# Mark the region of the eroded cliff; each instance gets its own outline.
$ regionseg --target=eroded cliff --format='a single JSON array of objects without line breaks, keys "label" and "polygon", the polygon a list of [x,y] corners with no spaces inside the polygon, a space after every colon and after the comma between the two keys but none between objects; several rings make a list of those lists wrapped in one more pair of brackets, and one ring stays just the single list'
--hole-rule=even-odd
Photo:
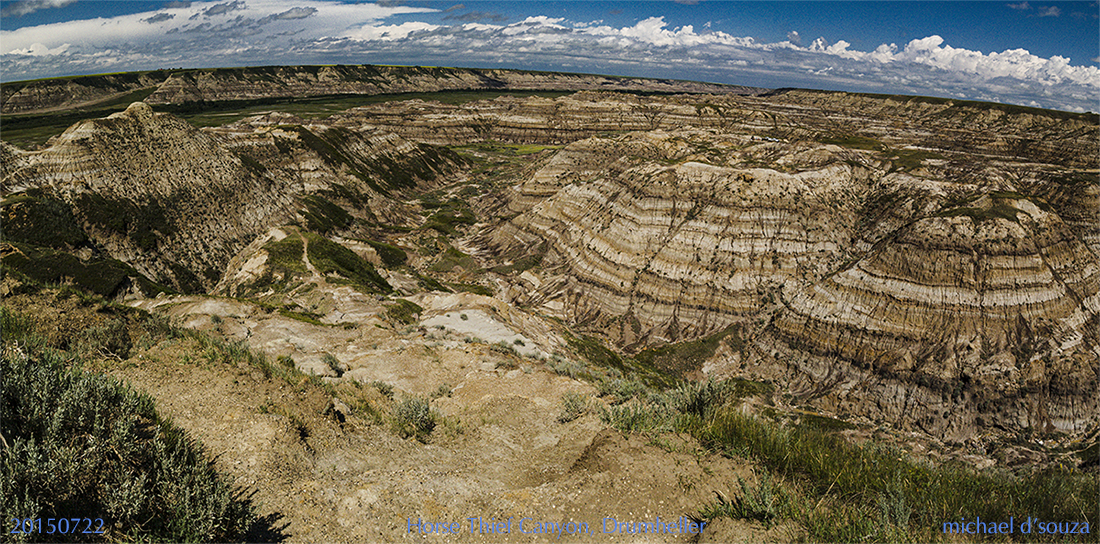
[{"label": "eroded cliff", "polygon": [[[202,131],[140,103],[111,118],[80,122],[39,153],[1,147],[6,219],[23,241],[89,258],[105,256],[180,290],[254,296],[308,319],[338,321],[332,312],[347,312],[328,288],[408,295],[464,290],[563,320],[571,331],[601,337],[623,354],[642,356],[670,343],[704,341],[717,347],[674,368],[680,376],[750,377],[783,383],[796,403],[956,440],[985,431],[1087,433],[1096,426],[1098,359],[1097,159],[1093,150],[1100,129],[1093,118],[971,103],[794,91],[763,96],[705,95],[648,96],[586,91],[558,98],[508,97],[451,104],[420,100],[387,101],[312,120],[272,111]],[[241,87],[219,86],[196,72],[164,100],[223,99],[278,85],[271,78],[237,77]],[[63,227],[51,241],[32,237],[33,220],[47,211]],[[421,73],[465,86],[466,75]],[[530,85],[573,85],[529,75]],[[25,249],[5,246],[5,261]]]}]

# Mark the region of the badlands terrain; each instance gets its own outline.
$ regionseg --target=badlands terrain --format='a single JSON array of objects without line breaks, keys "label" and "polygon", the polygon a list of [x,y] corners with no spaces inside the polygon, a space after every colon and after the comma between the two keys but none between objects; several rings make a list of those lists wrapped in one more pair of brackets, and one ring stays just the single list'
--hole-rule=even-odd
[{"label": "badlands terrain", "polygon": [[[604,520],[706,520],[701,534],[660,534],[657,541],[937,539],[938,524],[972,515],[965,501],[932,514],[891,495],[911,485],[850,493],[782,462],[746,442],[726,442],[707,432],[727,413],[784,436],[815,436],[847,452],[882,451],[912,467],[960,467],[1006,485],[1052,469],[1069,475],[1070,521],[1094,520],[1100,435],[1100,250],[1098,116],[930,98],[738,87],[674,81],[500,71],[383,67],[300,67],[142,73],[5,84],[0,158],[4,311],[29,318],[55,349],[84,352],[84,369],[113,376],[152,396],[158,410],[201,442],[231,483],[248,493],[268,526],[250,540],[387,541],[410,539],[409,520],[469,523],[468,518],[591,525],[583,540],[635,540],[635,535],[602,533]],[[863,533],[828,533],[814,523],[822,513],[866,521]],[[427,537],[447,541],[539,540],[514,530],[504,536],[465,532]],[[759,506],[772,481],[810,506]],[[691,406],[708,391],[715,406]],[[7,338],[5,358],[23,353]],[[401,415],[420,405],[421,419]]]}]

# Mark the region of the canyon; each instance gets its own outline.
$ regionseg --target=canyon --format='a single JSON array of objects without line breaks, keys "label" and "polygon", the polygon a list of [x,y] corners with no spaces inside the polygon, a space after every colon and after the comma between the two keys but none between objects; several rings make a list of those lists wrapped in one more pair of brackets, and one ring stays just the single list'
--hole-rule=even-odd
[{"label": "canyon", "polygon": [[[750,469],[684,448],[667,450],[610,432],[593,413],[563,424],[554,421],[562,395],[579,394],[609,405],[618,401],[578,376],[637,377],[651,384],[714,379],[766,384],[741,409],[792,421],[823,417],[847,429],[852,440],[887,435],[914,454],[986,467],[1075,463],[1100,435],[1100,229],[1098,116],[940,99],[509,71],[379,67],[284,67],[123,75],[4,86],[3,113],[31,115],[150,91],[121,112],[77,122],[33,151],[0,142],[4,238],[0,253],[4,267],[30,280],[69,284],[237,342],[332,384],[384,384],[404,395],[432,396],[432,406],[457,425],[428,446],[400,440],[372,426],[356,434],[316,415],[326,400],[310,399],[313,441],[299,442],[250,404],[247,388],[207,368],[192,376],[145,362],[115,373],[147,388],[193,429],[218,412],[214,393],[202,392],[200,374],[230,400],[232,418],[199,435],[221,451],[250,447],[251,465],[232,469],[241,482],[258,478],[267,462],[287,473],[321,469],[308,478],[288,477],[264,495],[292,515],[297,539],[353,538],[384,526],[376,538],[396,539],[404,513],[540,510],[562,519],[592,520],[618,508],[664,515],[642,500],[615,505],[599,483],[641,467],[691,465],[678,481],[655,482],[679,514],[713,495],[714,470],[727,480]],[[258,104],[263,99],[394,95],[320,116]],[[197,129],[178,106],[208,104],[230,113],[235,100],[252,110]],[[367,441],[422,461],[352,478],[346,475],[386,464]],[[758,528],[715,526],[708,538],[776,538]],[[19,280],[7,276],[2,289],[28,308],[37,304],[17,293]],[[490,90],[492,95],[453,101],[445,91]],[[640,476],[622,484],[639,495],[650,489]],[[356,508],[372,510],[384,524],[354,518]],[[431,508],[394,497],[427,493]],[[290,505],[287,493],[314,497],[310,506]],[[260,391],[274,387],[252,375]]]}]

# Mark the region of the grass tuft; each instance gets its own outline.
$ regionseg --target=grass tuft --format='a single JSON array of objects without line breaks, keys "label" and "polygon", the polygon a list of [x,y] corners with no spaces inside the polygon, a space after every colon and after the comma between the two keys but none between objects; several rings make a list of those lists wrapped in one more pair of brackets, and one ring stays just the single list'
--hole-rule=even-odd
[{"label": "grass tuft", "polygon": [[412,437],[423,443],[427,442],[432,432],[435,428],[439,417],[435,411],[431,409],[429,400],[421,397],[407,397],[394,405],[390,418],[392,426],[395,432],[404,438]]}]

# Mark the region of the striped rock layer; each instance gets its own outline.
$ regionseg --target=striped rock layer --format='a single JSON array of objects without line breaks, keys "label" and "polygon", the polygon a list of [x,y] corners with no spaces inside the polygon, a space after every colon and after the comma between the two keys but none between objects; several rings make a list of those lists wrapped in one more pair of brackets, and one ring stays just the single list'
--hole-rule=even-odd
[{"label": "striped rock layer", "polygon": [[[555,314],[581,330],[602,334],[629,351],[654,344],[699,338],[736,324],[749,345],[743,350],[722,349],[703,369],[714,376],[744,376],[780,380],[803,400],[840,413],[860,414],[946,437],[961,438],[988,427],[1080,433],[1096,423],[1099,349],[1100,269],[1096,253],[1044,198],[946,178],[946,169],[929,168],[894,173],[872,151],[857,152],[832,146],[761,142],[750,137],[686,130],[588,139],[566,146],[511,191],[508,207],[515,216],[486,235],[487,246],[507,258],[544,254],[542,275],[520,275],[513,301]],[[985,167],[998,188],[1012,173],[997,165]]]},{"label": "striped rock layer", "polygon": [[214,287],[232,258],[273,226],[292,222],[304,209],[300,196],[319,194],[363,216],[394,214],[393,224],[407,217],[389,196],[413,189],[431,188],[443,174],[462,165],[453,153],[405,140],[393,134],[350,133],[342,129],[287,124],[257,128],[246,124],[216,130],[200,130],[169,114],[154,113],[149,106],[138,101],[124,112],[75,124],[40,152],[24,152],[5,145],[0,151],[4,195],[39,188],[66,202],[81,228],[103,253],[128,264],[150,279],[187,291],[207,291]]},{"label": "striped rock layer", "polygon": [[144,275],[167,284],[213,286],[225,264],[273,220],[286,219],[293,198],[235,155],[227,152],[214,139],[172,115],[154,113],[148,105],[137,102],[122,113],[75,124],[43,151],[13,156],[14,166],[5,168],[3,181],[5,193],[27,188],[46,188],[70,205],[85,229],[112,257],[128,263]]},{"label": "striped rock layer", "polygon": [[1079,432],[1096,422],[1098,377],[1100,356],[1097,328],[1100,309],[1100,265],[1095,254],[1056,216],[1027,199],[995,194],[902,227],[858,261],[809,287],[785,291],[785,309],[758,341],[764,365],[782,365],[798,376],[795,388],[812,395],[827,391],[835,408],[855,413],[872,413],[937,434],[964,437],[977,428],[993,425],[1005,428]]},{"label": "striped rock layer", "polygon": [[[491,233],[487,241],[504,255],[543,250],[556,278],[519,302],[542,304],[576,325],[598,330],[611,326],[618,341],[625,347],[659,340],[672,341],[703,336],[758,313],[770,291],[787,281],[813,281],[841,259],[851,245],[856,218],[855,194],[866,190],[865,169],[838,160],[803,171],[783,172],[774,169],[719,166],[696,161],[701,151],[689,143],[698,133],[635,133],[618,140],[590,139],[568,146],[516,189],[511,208],[521,214]],[[730,146],[746,143],[735,137],[719,143]]]}]

